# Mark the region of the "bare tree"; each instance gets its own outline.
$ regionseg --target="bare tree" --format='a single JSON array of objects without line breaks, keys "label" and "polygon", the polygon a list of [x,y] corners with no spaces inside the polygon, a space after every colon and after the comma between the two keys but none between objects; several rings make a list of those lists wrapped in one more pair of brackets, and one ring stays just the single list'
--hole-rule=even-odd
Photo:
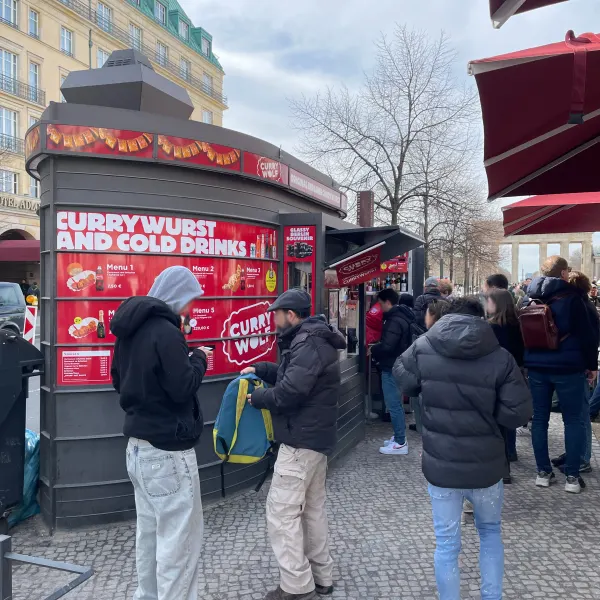
[{"label": "bare tree", "polygon": [[456,55],[444,33],[436,40],[431,40],[422,32],[398,24],[391,38],[382,36],[376,44],[376,61],[372,73],[365,75],[362,87],[355,93],[345,87],[335,90],[330,88],[314,97],[304,97],[290,102],[295,126],[301,133],[300,152],[311,164],[327,171],[348,191],[373,190],[376,197],[377,217],[380,222],[398,224],[402,219],[400,210],[412,203],[429,203],[431,190],[443,188],[443,169],[423,171],[425,156],[434,161],[438,153],[462,152],[470,142],[472,127],[477,109],[473,90],[458,84],[453,75]]}]

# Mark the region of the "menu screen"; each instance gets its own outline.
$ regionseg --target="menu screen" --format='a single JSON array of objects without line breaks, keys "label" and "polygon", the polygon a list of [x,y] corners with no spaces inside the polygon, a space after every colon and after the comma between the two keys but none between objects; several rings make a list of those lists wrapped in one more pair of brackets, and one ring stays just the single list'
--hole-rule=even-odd
[{"label": "menu screen", "polygon": [[57,341],[59,345],[57,383],[64,386],[98,384],[110,384],[110,365],[115,337],[110,330],[111,321],[122,302],[132,296],[146,295],[158,275],[166,268],[177,265],[188,267],[198,280],[203,294],[181,318],[181,329],[191,347],[206,345],[214,348],[207,375],[233,374],[259,360],[276,360],[277,353],[275,329],[271,314],[267,310],[279,292],[277,246],[277,229],[268,226],[166,216],[66,211],[57,214]]}]

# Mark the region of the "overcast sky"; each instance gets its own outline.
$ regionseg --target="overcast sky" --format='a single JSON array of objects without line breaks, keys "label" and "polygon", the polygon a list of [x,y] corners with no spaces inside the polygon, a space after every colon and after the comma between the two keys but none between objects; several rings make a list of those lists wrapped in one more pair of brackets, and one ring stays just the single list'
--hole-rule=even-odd
[{"label": "overcast sky", "polygon": [[[224,126],[263,138],[293,153],[298,139],[291,125],[288,99],[342,83],[352,87],[360,85],[364,71],[371,67],[374,56],[373,41],[382,33],[390,33],[397,22],[426,31],[435,38],[442,29],[449,34],[459,55],[458,74],[468,80],[467,65],[469,60],[562,40],[569,28],[578,34],[590,31],[600,32],[600,0],[574,0],[512,18],[498,31],[490,26],[488,0],[304,0],[300,1],[274,0],[233,0],[229,2],[215,2],[207,0],[178,0],[194,23],[212,33],[214,52],[218,55],[226,74],[224,86],[230,109],[225,113]],[[520,253],[521,267],[530,272],[536,268],[537,250],[523,248]]]}]

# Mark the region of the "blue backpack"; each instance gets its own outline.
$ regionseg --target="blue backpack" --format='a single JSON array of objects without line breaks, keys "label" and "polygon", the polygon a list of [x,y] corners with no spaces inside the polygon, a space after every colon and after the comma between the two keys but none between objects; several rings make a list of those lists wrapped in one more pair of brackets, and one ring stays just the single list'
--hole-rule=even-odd
[{"label": "blue backpack", "polygon": [[[224,466],[227,462],[238,464],[253,464],[259,462],[266,456],[271,453],[274,443],[273,425],[270,412],[266,410],[258,410],[248,404],[247,395],[252,393],[256,388],[267,386],[253,374],[238,377],[228,385],[224,394],[220,408],[213,429],[214,451],[222,461],[221,468],[222,492],[225,496],[224,475]],[[270,459],[267,463],[267,472],[263,480],[266,479],[270,466]]]}]

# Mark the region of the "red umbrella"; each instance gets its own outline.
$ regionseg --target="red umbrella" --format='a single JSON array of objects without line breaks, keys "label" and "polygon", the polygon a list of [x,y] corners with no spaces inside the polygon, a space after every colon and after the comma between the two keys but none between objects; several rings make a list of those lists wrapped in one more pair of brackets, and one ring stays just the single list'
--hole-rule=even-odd
[{"label": "red umbrella", "polygon": [[591,232],[600,231],[600,193],[590,193],[586,194],[566,194],[535,196],[503,207],[503,223],[505,236],[539,234],[553,234],[577,232]]},{"label": "red umbrella", "polygon": [[490,15],[495,28],[499,28],[513,15],[563,2],[568,0],[490,0]]},{"label": "red umbrella", "polygon": [[590,32],[577,37],[569,30],[564,42],[557,43],[472,62],[469,66],[470,72],[475,75],[481,101],[485,140],[484,157],[491,199],[508,196],[599,191],[600,187],[600,81],[600,38]]}]

